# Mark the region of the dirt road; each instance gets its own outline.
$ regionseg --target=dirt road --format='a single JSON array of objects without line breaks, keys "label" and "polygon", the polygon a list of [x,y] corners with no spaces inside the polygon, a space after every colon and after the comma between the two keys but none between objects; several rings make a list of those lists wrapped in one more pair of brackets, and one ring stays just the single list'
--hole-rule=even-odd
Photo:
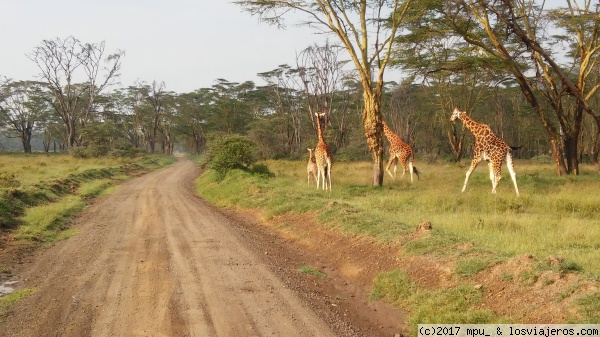
[{"label": "dirt road", "polygon": [[77,234],[40,252],[19,275],[21,287],[37,289],[35,293],[15,306],[0,330],[0,336],[232,336],[335,336],[350,335],[338,327],[349,324],[323,320],[324,315],[311,309],[305,300],[277,277],[257,249],[250,248],[228,218],[193,194],[193,179],[199,174],[192,162],[182,159],[169,168],[140,177],[122,185],[117,192],[91,206],[74,224]]}]

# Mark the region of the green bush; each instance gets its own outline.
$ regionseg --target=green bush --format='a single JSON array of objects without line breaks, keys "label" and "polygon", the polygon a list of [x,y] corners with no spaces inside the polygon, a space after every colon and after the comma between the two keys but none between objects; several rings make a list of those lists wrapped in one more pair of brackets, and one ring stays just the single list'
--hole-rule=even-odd
[{"label": "green bush", "polygon": [[134,147],[131,143],[123,143],[115,146],[114,149],[109,152],[109,156],[116,158],[134,158],[142,155],[147,153],[147,150],[144,148],[138,148]]},{"label": "green bush", "polygon": [[75,158],[95,158],[107,155],[109,150],[108,146],[102,145],[93,144],[88,146],[74,147],[69,149],[69,154]]},{"label": "green bush", "polygon": [[256,162],[258,158],[257,153],[257,145],[241,136],[237,135],[230,135],[221,137],[214,139],[209,146],[201,166],[215,170],[220,177],[224,177],[227,172],[232,169],[238,169],[249,170],[252,164]]}]

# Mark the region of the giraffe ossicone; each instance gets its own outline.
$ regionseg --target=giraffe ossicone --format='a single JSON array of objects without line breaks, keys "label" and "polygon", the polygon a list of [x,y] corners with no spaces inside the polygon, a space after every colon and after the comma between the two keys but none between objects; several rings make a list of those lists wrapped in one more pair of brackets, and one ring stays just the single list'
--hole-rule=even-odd
[{"label": "giraffe ossicone", "polygon": [[512,150],[517,149],[508,145],[494,134],[488,125],[476,122],[472,119],[464,112],[455,107],[449,121],[454,122],[457,118],[462,121],[465,127],[469,129],[475,138],[475,142],[474,153],[469,170],[467,171],[465,180],[463,185],[462,192],[465,191],[470,175],[482,159],[488,161],[489,172],[492,185],[492,193],[496,193],[496,188],[498,183],[501,178],[501,170],[502,162],[506,160],[507,166],[514,185],[517,196],[519,196],[519,192],[517,184],[512,155]]}]

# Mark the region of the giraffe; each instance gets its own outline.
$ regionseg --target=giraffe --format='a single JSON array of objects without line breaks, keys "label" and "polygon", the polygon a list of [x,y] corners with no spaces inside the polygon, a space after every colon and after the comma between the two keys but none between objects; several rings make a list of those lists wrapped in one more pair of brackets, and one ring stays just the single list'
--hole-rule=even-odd
[{"label": "giraffe", "polygon": [[457,106],[453,111],[450,120],[453,123],[457,118],[461,120],[466,127],[470,130],[475,137],[474,155],[469,169],[466,174],[466,178],[462,190],[464,193],[470,175],[482,159],[488,161],[490,178],[492,182],[492,193],[496,193],[496,188],[498,183],[501,178],[501,170],[502,162],[505,160],[516,191],[517,196],[519,196],[519,191],[517,186],[516,175],[514,168],[512,155],[512,151],[518,147],[512,147],[508,145],[494,134],[489,126],[485,124],[477,123],[464,112],[460,111]]},{"label": "giraffe", "polygon": [[310,148],[306,148],[309,152],[309,156],[307,166],[307,183],[309,187],[310,185],[311,175],[314,179],[316,183],[317,180],[317,176],[318,170],[317,165],[312,159],[312,151],[314,151]]},{"label": "giraffe", "polygon": [[[413,164],[414,158],[414,154],[412,148],[406,143],[396,134],[391,130],[385,121],[382,121],[384,134],[390,144],[389,150],[390,158],[386,167],[386,170],[391,177],[395,180],[398,160],[403,168],[402,180],[407,170],[409,171],[411,178],[411,184],[413,181],[413,171],[419,179],[419,173],[417,169]],[[393,163],[394,165],[394,172],[393,176],[389,169]]]},{"label": "giraffe", "polygon": [[321,117],[325,116],[325,113],[315,113],[317,120],[318,142],[315,148],[315,157],[317,168],[317,189],[319,189],[320,178],[323,177],[323,185],[322,183],[323,190],[326,190],[328,185],[329,192],[331,192],[331,176],[332,156],[330,151],[324,139],[322,134],[321,123]]}]

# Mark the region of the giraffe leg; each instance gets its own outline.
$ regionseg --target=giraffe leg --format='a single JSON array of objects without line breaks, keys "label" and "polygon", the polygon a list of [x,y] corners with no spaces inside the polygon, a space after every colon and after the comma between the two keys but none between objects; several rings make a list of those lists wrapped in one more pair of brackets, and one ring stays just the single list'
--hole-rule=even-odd
[{"label": "giraffe leg", "polygon": [[516,173],[514,170],[514,168],[512,156],[510,152],[506,155],[506,160],[508,169],[512,180],[514,185],[517,196],[519,196],[519,191],[517,185],[516,177]]},{"label": "giraffe leg", "polygon": [[[395,156],[391,156],[386,167],[386,170],[388,174],[393,178],[391,179],[395,179],[395,176],[393,175],[392,174],[389,169],[390,169],[391,165],[393,164],[395,159],[396,159]],[[395,173],[396,167],[395,165],[394,169],[394,173]]]},{"label": "giraffe leg", "polygon": [[321,172],[321,168],[318,168],[317,172],[316,183],[316,188],[318,191],[319,187],[320,181]]},{"label": "giraffe leg", "polygon": [[501,179],[501,166],[502,162],[500,161],[501,162],[493,163],[493,172],[494,178],[493,185],[493,189],[492,193],[496,193],[496,188],[498,184],[498,183]]},{"label": "giraffe leg", "polygon": [[413,174],[414,168],[413,163],[411,160],[408,165],[409,166],[409,170],[411,181],[411,185],[413,182]]},{"label": "giraffe leg", "polygon": [[478,153],[472,160],[471,166],[470,167],[466,174],[466,176],[462,190],[462,192],[464,192],[466,188],[468,180],[471,174],[477,166],[481,160],[481,157]]},{"label": "giraffe leg", "polygon": [[[405,175],[405,174],[408,169],[410,173],[409,166],[408,168],[406,160],[402,160],[404,161],[401,161],[401,164],[403,168],[403,172],[401,178],[399,179],[402,179]],[[411,181],[412,183],[412,180]]]},{"label": "giraffe leg", "polygon": [[329,186],[329,192],[333,191],[332,190],[331,181],[331,161],[328,160],[327,169],[327,174]]},{"label": "giraffe leg", "polygon": [[492,161],[488,162],[489,174],[492,185],[492,194],[495,194],[496,192],[496,178],[494,172],[494,166],[492,162],[490,162]]}]

